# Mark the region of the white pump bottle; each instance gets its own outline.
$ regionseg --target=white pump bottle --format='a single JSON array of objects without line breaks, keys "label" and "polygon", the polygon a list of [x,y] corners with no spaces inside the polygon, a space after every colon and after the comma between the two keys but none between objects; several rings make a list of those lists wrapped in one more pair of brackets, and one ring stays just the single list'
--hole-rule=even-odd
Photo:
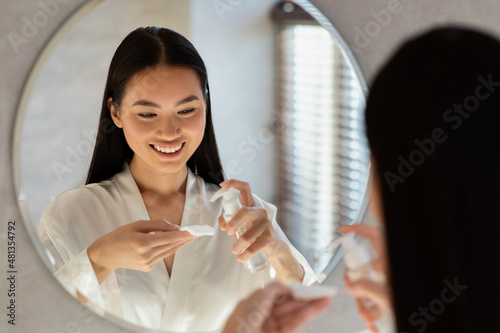
[{"label": "white pump bottle", "polygon": [[[222,188],[214,194],[210,199],[210,202],[213,202],[219,198],[223,197],[222,203],[224,210],[225,214],[223,215],[226,222],[230,221],[236,213],[242,206],[238,198],[232,190],[232,188]],[[247,267],[252,274],[265,268],[269,265],[265,255],[261,250],[250,259],[245,263]],[[246,227],[240,227],[235,234],[237,240],[242,234],[246,232]]]},{"label": "white pump bottle", "polygon": [[[344,261],[347,267],[347,274],[350,280],[354,282],[364,278],[377,282],[385,282],[386,278],[384,274],[375,271],[372,265],[372,261],[376,258],[375,254],[366,246],[355,238],[355,233],[348,233],[337,240],[343,245],[345,252],[344,257]],[[378,333],[391,333],[395,332],[392,316],[386,316],[378,319],[375,323]]]}]

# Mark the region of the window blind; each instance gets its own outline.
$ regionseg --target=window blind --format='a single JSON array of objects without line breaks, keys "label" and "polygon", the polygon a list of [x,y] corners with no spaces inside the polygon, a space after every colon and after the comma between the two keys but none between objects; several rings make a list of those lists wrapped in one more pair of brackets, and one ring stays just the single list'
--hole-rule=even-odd
[{"label": "window blind", "polygon": [[334,249],[329,245],[336,237],[335,229],[341,224],[350,223],[356,218],[363,201],[368,176],[369,154],[364,132],[364,96],[355,74],[344,57],[342,52],[327,30],[320,25],[297,21],[280,21],[277,35],[278,89],[277,111],[278,173],[278,208],[280,212],[280,223],[290,240],[311,264],[316,273],[322,272],[332,257]]}]

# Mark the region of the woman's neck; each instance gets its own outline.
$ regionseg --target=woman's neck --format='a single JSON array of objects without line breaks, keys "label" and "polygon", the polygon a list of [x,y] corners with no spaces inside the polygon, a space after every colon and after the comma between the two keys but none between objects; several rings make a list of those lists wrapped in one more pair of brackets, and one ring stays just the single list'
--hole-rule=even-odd
[{"label": "woman's neck", "polygon": [[133,158],[129,164],[131,173],[141,193],[148,193],[163,197],[166,197],[180,193],[185,193],[186,189],[187,177],[188,171],[186,166],[172,173],[161,173],[148,167],[148,166]]}]

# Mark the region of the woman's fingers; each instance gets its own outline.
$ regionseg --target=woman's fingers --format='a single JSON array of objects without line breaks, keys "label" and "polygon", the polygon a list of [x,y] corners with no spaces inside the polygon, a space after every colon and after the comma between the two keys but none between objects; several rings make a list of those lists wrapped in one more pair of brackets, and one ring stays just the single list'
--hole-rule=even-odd
[{"label": "woman's fingers", "polygon": [[390,302],[390,298],[388,286],[384,283],[376,282],[366,279],[362,279],[355,282],[350,281],[346,273],[344,276],[344,280],[347,292],[357,299],[363,299],[368,300],[373,302],[380,307],[384,311],[391,311]]},{"label": "woman's fingers", "polygon": [[288,314],[296,312],[307,305],[310,302],[303,300],[299,300],[291,298],[290,299],[282,304],[276,305],[274,311],[275,315],[278,317],[284,316]]},{"label": "woman's fingers", "polygon": [[267,213],[264,209],[252,208],[242,208],[226,226],[228,234],[233,234],[239,230],[239,228],[244,227],[245,231],[237,240],[233,246],[232,250],[234,254],[239,254],[237,259],[241,261],[247,261],[254,255],[261,250],[273,246],[276,237],[274,231],[271,221],[267,219]]},{"label": "woman's fingers", "polygon": [[138,261],[136,269],[143,271],[148,271],[152,269],[159,261],[170,256],[174,254],[181,248],[192,241],[184,241],[171,244],[155,249],[155,252],[144,256],[143,261]]},{"label": "woman's fingers", "polygon": [[350,225],[340,226],[337,230],[342,233],[348,233],[353,232],[357,234],[370,240],[372,243],[375,249],[378,253],[385,253],[384,235],[382,229],[378,227],[361,224],[354,224]]},{"label": "woman's fingers", "polygon": [[[372,332],[377,332],[375,324],[375,318],[377,318],[373,316],[373,313],[366,308],[363,301],[359,299],[356,299],[356,303],[360,317],[361,317],[368,329]],[[378,308],[375,306],[371,308]]]},{"label": "woman's fingers", "polygon": [[191,242],[193,240],[188,240],[190,241],[183,241],[172,244],[169,244],[169,246],[164,246],[157,249],[155,249],[155,255],[152,260],[156,262],[160,260],[168,257],[174,254],[180,249]]},{"label": "woman's fingers", "polygon": [[162,231],[166,231],[179,230],[179,226],[171,223],[166,220],[139,220],[141,221],[134,222],[128,225],[128,226],[132,227],[134,231],[146,233],[153,232]]},{"label": "woman's fingers", "polygon": [[151,247],[151,248],[174,242],[192,240],[196,238],[196,236],[194,236],[187,231],[167,231],[163,232],[157,232],[154,234],[145,234],[145,245]]},{"label": "woman's fingers", "polygon": [[[309,301],[297,300],[292,297],[291,292],[289,288],[278,283],[273,283],[260,290],[255,292],[245,300],[241,301],[227,321],[224,332],[236,332],[241,325],[252,327],[252,332],[269,333],[291,333],[296,332],[310,320],[325,310],[330,305],[330,299],[326,298]],[[252,313],[258,313],[260,316],[251,316]]]},{"label": "woman's fingers", "polygon": [[164,256],[168,256],[174,253],[181,247],[197,238],[186,231],[179,231],[179,226],[170,223],[164,220],[153,220],[149,221],[141,220],[119,227],[105,235],[100,237],[89,246],[87,250],[88,255],[93,265],[94,269],[98,269],[104,273],[97,277],[99,281],[103,281],[110,272],[118,268],[125,268],[146,271],[150,270],[158,260]]},{"label": "woman's fingers", "polygon": [[306,301],[292,300],[283,305],[276,307],[275,316],[276,314],[275,322],[279,332],[295,332],[305,325],[309,321],[323,312],[329,307],[331,302],[329,298],[324,298],[311,301]]},{"label": "woman's fingers", "polygon": [[249,183],[233,179],[230,179],[220,183],[220,186],[224,188],[232,187],[239,191],[241,195],[241,204],[244,206],[248,207],[255,206],[255,202],[252,195],[251,190]]},{"label": "woman's fingers", "polygon": [[382,229],[378,227],[360,224],[354,224],[352,225],[348,225],[338,228],[338,231],[342,233],[349,233],[353,232],[365,238],[369,239],[375,251],[378,255],[378,257],[373,263],[374,268],[387,274],[387,254],[385,241],[385,237]]},{"label": "woman's fingers", "polygon": [[147,271],[151,269],[159,260],[172,254],[176,251],[181,247],[186,244],[186,241],[177,241],[169,244],[153,248],[147,249],[143,251],[138,251],[134,252],[129,255],[127,260],[130,267],[125,268],[139,269],[137,270]]},{"label": "woman's fingers", "polygon": [[304,308],[313,307],[321,308],[329,306],[330,302],[330,297],[326,297],[322,298],[308,301],[295,299],[292,298],[282,304],[276,305],[274,312],[277,317],[281,317],[299,312]]},{"label": "woman's fingers", "polygon": [[227,228],[227,224],[223,215],[220,215],[218,219],[219,226],[222,231],[225,231]]},{"label": "woman's fingers", "polygon": [[[232,250],[234,254],[240,254],[251,245],[259,239],[263,246],[265,246],[267,242],[272,242],[273,238],[270,232],[272,227],[271,221],[256,221],[242,236],[241,234],[239,238],[234,244]],[[266,241],[263,244],[262,241]]]},{"label": "woman's fingers", "polygon": [[235,234],[239,229],[243,227],[248,229],[257,221],[261,221],[267,219],[267,211],[261,208],[250,207],[246,207],[239,210],[227,224],[227,228],[226,230],[229,235]]},{"label": "woman's fingers", "polygon": [[236,332],[242,329],[249,332],[270,333],[280,333],[275,329],[276,325],[271,325],[274,317],[273,311],[276,304],[280,304],[284,298],[289,299],[291,292],[290,288],[284,286],[277,282],[273,282],[262,289],[256,291],[251,295],[239,303],[233,311],[226,322],[223,332]]},{"label": "woman's fingers", "polygon": [[249,260],[256,254],[260,251],[268,247],[272,242],[272,238],[270,239],[271,236],[267,237],[262,237],[258,238],[249,246],[242,252],[232,252],[239,255],[235,258],[239,261],[244,262]]},{"label": "woman's fingers", "polygon": [[168,251],[173,248],[177,248],[179,246],[183,246],[187,244],[188,244],[194,240],[194,238],[192,239],[187,240],[185,239],[179,240],[158,246],[153,248],[150,252],[151,256],[164,256],[164,254]]},{"label": "woman's fingers", "polygon": [[363,317],[369,320],[373,325],[376,320],[382,316],[382,312],[379,306],[378,306],[374,303],[361,299],[356,299],[358,309]]},{"label": "woman's fingers", "polygon": [[330,305],[330,299],[321,299],[310,302],[307,306],[300,309],[294,313],[292,313],[284,318],[280,318],[278,325],[281,329],[281,332],[295,332],[301,328],[307,323],[311,320],[319,315],[327,309]]},{"label": "woman's fingers", "polygon": [[254,293],[258,300],[266,302],[270,301],[276,304],[281,304],[280,300],[291,296],[291,289],[285,286],[278,282],[274,282],[259,290]]}]

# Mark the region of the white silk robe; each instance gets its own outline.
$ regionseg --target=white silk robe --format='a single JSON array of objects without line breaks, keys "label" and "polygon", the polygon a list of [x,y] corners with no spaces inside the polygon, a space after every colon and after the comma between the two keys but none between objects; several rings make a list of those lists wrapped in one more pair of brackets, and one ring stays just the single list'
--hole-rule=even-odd
[{"label": "white silk robe", "polygon": [[[144,272],[127,269],[118,269],[99,285],[87,254],[87,247],[100,237],[123,225],[140,220],[150,220],[145,204],[126,162],[123,170],[109,180],[67,191],[56,197],[43,212],[39,229],[39,237],[54,265],[56,278],[71,294],[76,295],[77,290],[89,300],[88,305],[99,311],[104,311],[134,324],[157,330],[181,332],[219,332],[224,325],[225,321],[238,302],[252,292],[273,280],[273,270],[269,268],[252,275],[241,262],[237,261],[231,251],[235,240],[219,229],[217,219],[222,211],[221,200],[210,204],[209,199],[219,187],[204,182],[202,178],[188,171],[185,205],[181,225],[211,225],[217,230],[213,237],[200,237],[177,251],[170,277],[161,259],[150,272]],[[316,278],[312,270],[304,258],[289,242],[276,222],[276,208],[255,196],[256,206],[265,208],[280,238],[287,242],[296,258],[306,271],[303,284],[312,284]]]}]

